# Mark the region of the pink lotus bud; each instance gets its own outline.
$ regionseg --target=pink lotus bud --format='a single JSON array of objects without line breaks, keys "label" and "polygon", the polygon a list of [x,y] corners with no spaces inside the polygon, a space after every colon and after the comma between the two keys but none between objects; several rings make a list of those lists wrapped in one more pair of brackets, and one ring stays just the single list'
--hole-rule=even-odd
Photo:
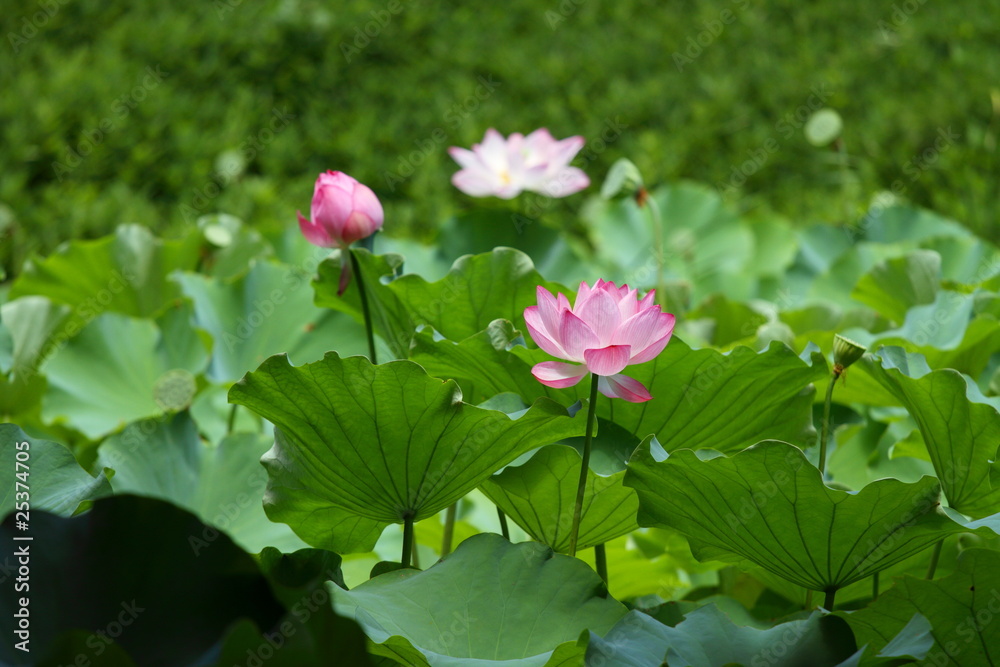
[{"label": "pink lotus bud", "polygon": [[311,221],[297,212],[301,231],[309,242],[322,247],[340,247],[344,253],[338,294],[342,294],[350,280],[351,268],[346,253],[351,243],[369,236],[382,227],[384,216],[383,209],[380,202],[372,190],[343,172],[328,171],[319,175],[316,182],[311,207]]},{"label": "pink lotus bud", "polygon": [[636,290],[624,285],[618,288],[613,282],[599,281],[592,287],[582,282],[573,307],[564,295],[554,296],[541,286],[537,287],[538,305],[526,308],[524,315],[531,338],[549,354],[575,363],[543,362],[532,367],[534,377],[547,386],[558,388],[574,386],[589,373],[599,376],[599,389],[605,396],[622,398],[631,402],[642,402],[652,399],[645,385],[620,373],[628,366],[652,360],[664,349],[671,337],[675,322],[674,314],[665,313],[654,302],[654,290],[640,300]]},{"label": "pink lotus bud", "polygon": [[473,145],[472,150],[456,147],[449,148],[449,153],[463,169],[453,175],[452,182],[459,190],[476,197],[494,196],[509,200],[525,190],[536,192],[555,198],[568,196],[589,186],[589,179],[582,170],[568,165],[585,143],[583,137],[577,136],[558,141],[544,128],[538,129],[526,137],[516,132],[506,139],[492,127],[486,133],[482,143]]}]

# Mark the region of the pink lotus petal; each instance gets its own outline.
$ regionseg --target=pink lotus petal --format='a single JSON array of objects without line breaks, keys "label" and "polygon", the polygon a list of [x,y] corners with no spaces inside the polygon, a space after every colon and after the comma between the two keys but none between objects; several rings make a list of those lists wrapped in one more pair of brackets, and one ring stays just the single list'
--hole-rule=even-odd
[{"label": "pink lotus petal", "polygon": [[561,315],[559,334],[559,342],[567,354],[565,358],[572,361],[583,362],[583,350],[600,347],[600,340],[589,325],[571,311],[564,311]]},{"label": "pink lotus petal", "polygon": [[618,374],[628,365],[631,354],[631,348],[627,345],[612,345],[603,348],[589,349],[584,352],[584,358],[588,369],[596,375],[605,376],[612,376]]},{"label": "pink lotus petal", "polygon": [[541,383],[554,388],[564,388],[576,385],[588,372],[587,366],[558,362],[542,362],[532,367],[532,374]]},{"label": "pink lotus petal", "polygon": [[448,150],[449,155],[463,168],[471,168],[481,163],[477,155],[472,151],[459,147],[450,147]]},{"label": "pink lotus petal", "polygon": [[489,196],[493,195],[496,188],[496,184],[487,174],[481,170],[469,168],[471,169],[461,170],[453,175],[451,180],[454,186],[466,194],[477,197]]},{"label": "pink lotus petal", "polygon": [[551,162],[562,167],[567,165],[585,145],[585,139],[581,136],[574,136],[559,141],[552,146],[549,153],[549,158]]},{"label": "pink lotus petal", "polygon": [[297,211],[297,215],[301,231],[307,240],[313,244],[322,247],[332,247],[336,245],[336,242],[332,240],[325,230],[304,217],[301,213]]},{"label": "pink lotus petal", "polygon": [[657,308],[640,311],[620,325],[615,332],[611,343],[616,344],[626,344],[632,346],[634,354],[638,354],[644,350],[651,344],[672,331],[674,323],[673,316],[663,313]]},{"label": "pink lotus petal", "polygon": [[557,300],[551,293],[542,286],[538,286],[536,290],[536,296],[538,304],[537,309],[541,324],[540,328],[547,336],[552,337],[556,336],[559,330],[560,316],[561,309]]},{"label": "pink lotus petal", "polygon": [[672,314],[664,313],[658,313],[660,320],[659,330],[661,334],[659,338],[655,339],[644,348],[636,350],[634,347],[633,356],[629,363],[633,364],[644,363],[651,360],[660,354],[666,346],[671,338],[675,323],[675,319]]},{"label": "pink lotus petal", "polygon": [[615,299],[606,291],[601,288],[592,292],[582,304],[578,299],[574,311],[597,335],[603,346],[612,343],[612,337],[621,323],[621,314]]},{"label": "pink lotus petal", "polygon": [[524,318],[532,340],[542,349],[553,356],[565,358],[567,353],[556,341],[556,337],[545,325],[540,314],[538,306],[533,306],[526,309],[524,313]]},{"label": "pink lotus petal", "polygon": [[621,398],[627,401],[635,403],[643,402],[653,399],[644,385],[638,381],[621,374],[599,378],[599,391],[606,396],[613,398]]}]

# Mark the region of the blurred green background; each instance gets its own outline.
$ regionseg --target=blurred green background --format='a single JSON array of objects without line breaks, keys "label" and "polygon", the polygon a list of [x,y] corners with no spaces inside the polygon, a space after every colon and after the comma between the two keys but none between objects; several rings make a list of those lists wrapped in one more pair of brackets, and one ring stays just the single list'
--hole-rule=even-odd
[{"label": "blurred green background", "polygon": [[[7,0],[0,21],[4,41],[0,68],[0,226],[2,267],[11,275],[30,252],[48,252],[63,240],[102,236],[121,222],[139,222],[168,235],[207,213],[228,212],[266,230],[292,225],[296,208],[307,212],[315,174],[326,169],[344,170],[372,187],[386,204],[386,233],[431,240],[444,219],[473,203],[449,184],[456,167],[445,148],[479,141],[488,126],[506,133],[546,126],[559,138],[579,133],[589,141],[576,161],[594,180],[593,194],[614,159],[629,156],[652,183],[688,178],[710,183],[741,209],[776,211],[797,222],[853,223],[877,193],[897,187],[897,195],[961,222],[991,240],[1000,241],[997,150],[1000,108],[999,3],[901,1],[800,3],[788,0],[656,1],[648,0],[474,3],[378,2],[291,0],[137,3],[120,0]],[[845,122],[841,142],[821,149],[807,143],[802,128],[806,116],[823,105],[837,110]],[[572,198],[557,209],[564,215],[580,206]]]}]

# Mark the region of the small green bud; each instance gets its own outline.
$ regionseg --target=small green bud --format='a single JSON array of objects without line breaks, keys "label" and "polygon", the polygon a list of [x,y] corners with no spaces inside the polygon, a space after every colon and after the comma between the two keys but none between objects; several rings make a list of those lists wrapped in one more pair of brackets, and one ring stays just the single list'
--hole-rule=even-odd
[{"label": "small green bud", "polygon": [[637,167],[629,159],[621,158],[612,165],[601,188],[601,196],[605,199],[625,198],[633,196],[643,188],[643,179]]},{"label": "small green bud", "polygon": [[834,340],[834,360],[835,364],[843,369],[845,369],[860,359],[868,351],[866,347],[841,335],[837,334]]}]

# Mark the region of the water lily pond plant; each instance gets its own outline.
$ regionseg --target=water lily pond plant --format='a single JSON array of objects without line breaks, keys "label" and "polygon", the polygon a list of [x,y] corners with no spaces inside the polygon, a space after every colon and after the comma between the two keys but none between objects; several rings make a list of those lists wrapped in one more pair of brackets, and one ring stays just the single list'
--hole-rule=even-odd
[{"label": "water lily pond plant", "polygon": [[[225,213],[204,216],[180,238],[159,238],[132,223],[101,239],[69,242],[48,257],[33,257],[6,287],[0,307],[0,514],[0,663],[15,665],[559,666],[984,665],[1000,663],[1000,250],[934,213],[899,205],[874,207],[853,226],[809,225],[736,213],[709,187],[691,183],[650,184],[624,159],[597,189],[574,160],[583,138],[555,139],[547,129],[505,136],[490,128],[479,145],[451,148],[462,213],[444,222],[433,247],[395,237],[375,187],[333,170],[318,175],[308,217],[291,201],[287,230],[269,237]],[[554,211],[574,210],[581,228],[568,230]],[[548,203],[526,207],[528,192]]]}]

